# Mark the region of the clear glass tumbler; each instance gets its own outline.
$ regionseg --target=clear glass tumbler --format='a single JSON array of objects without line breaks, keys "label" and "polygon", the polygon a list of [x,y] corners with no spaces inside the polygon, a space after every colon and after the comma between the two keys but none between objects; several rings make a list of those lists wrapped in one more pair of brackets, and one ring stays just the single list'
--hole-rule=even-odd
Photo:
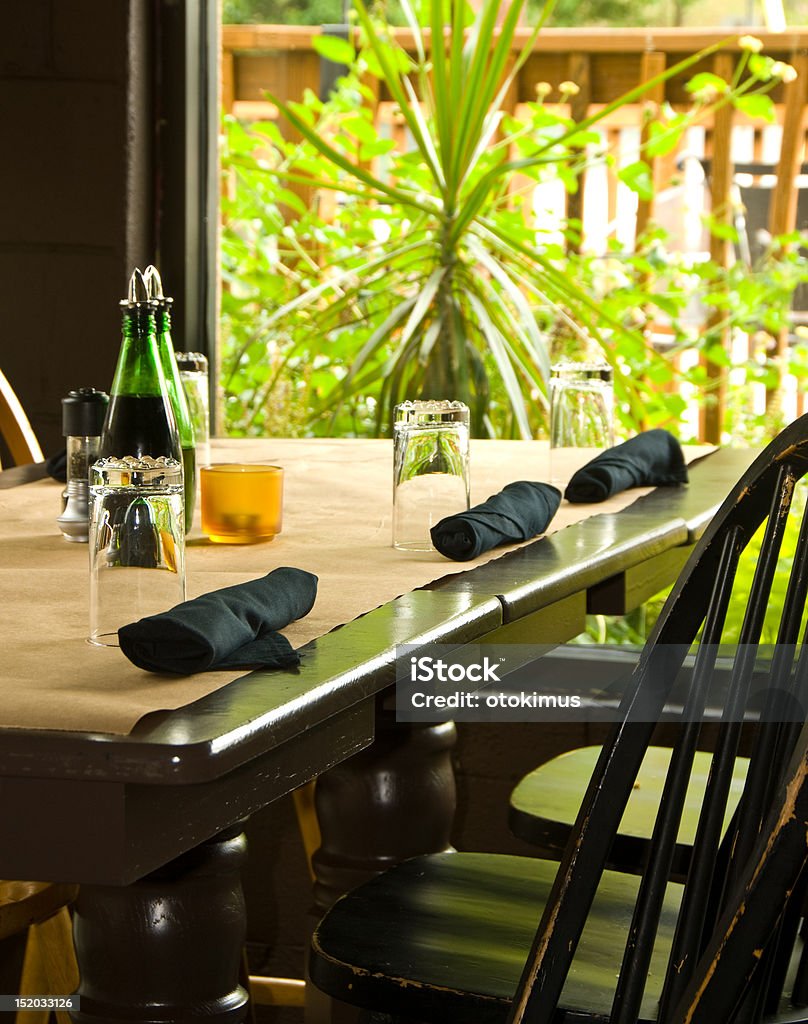
[{"label": "clear glass tumbler", "polygon": [[393,545],[398,549],[412,551],[429,551],[433,549],[429,529],[444,517],[469,508],[469,409],[464,403],[453,401],[409,401],[395,407],[394,429]]},{"label": "clear glass tumbler", "polygon": [[90,474],[90,643],[102,646],[118,646],[117,630],[120,626],[168,609],[185,600],[185,549],[183,480],[181,464],[175,458],[103,459],[93,463]]},{"label": "clear glass tumbler", "polygon": [[612,368],[606,364],[591,362],[569,362],[556,364],[551,367],[550,396],[551,412],[550,421],[551,477],[554,484],[564,481],[581,463],[581,450],[588,450],[587,457],[592,457],[600,451],[613,445],[614,402]]}]

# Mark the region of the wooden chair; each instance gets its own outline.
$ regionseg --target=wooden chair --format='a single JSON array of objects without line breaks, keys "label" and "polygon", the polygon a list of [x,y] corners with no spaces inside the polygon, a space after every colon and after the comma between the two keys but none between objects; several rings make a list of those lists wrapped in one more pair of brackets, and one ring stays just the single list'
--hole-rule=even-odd
[{"label": "wooden chair", "polygon": [[[535,846],[538,855],[551,859],[559,859],[563,853],[588,783],[602,748],[596,744],[566,752],[539,766],[519,781],[510,796],[508,823],[513,834]],[[648,747],[608,857],[607,866],[612,870],[639,874],[645,861],[655,818],[663,793],[671,758],[671,748],[653,745]],[[707,751],[697,750],[695,756],[671,869],[671,878],[683,879],[687,871],[712,758]],[[741,794],[748,767],[748,758],[738,757],[731,785],[724,825],[728,825]]]},{"label": "wooden chair", "polygon": [[[57,884],[0,880],[0,939],[27,932],[25,956],[20,987],[20,995],[52,994],[58,995],[72,992],[79,981],[72,943],[70,919],[67,905],[75,898],[77,887]],[[19,400],[4,374],[0,370],[0,431],[15,463],[19,465],[43,461],[43,455],[37,439]],[[28,1011],[18,1016],[28,1024],[45,1024],[50,1014],[44,1011]],[[56,1017],[68,1024],[67,1013],[60,1013]]]},{"label": "wooden chair", "polygon": [[[534,845],[543,856],[560,857],[599,747],[594,746],[568,752],[539,767],[520,780],[510,796],[509,823],[514,834]],[[734,210],[734,221],[737,232],[735,256],[751,267],[759,265],[768,247],[770,210],[777,173],[776,165],[760,162],[733,164],[733,187],[737,200]],[[665,748],[651,747],[626,810],[626,815],[612,851],[610,866],[617,870],[634,871],[642,862],[644,847],[650,837],[650,824],[661,793],[669,753]],[[686,803],[679,845],[673,867],[674,875],[681,872],[688,857],[696,822],[696,814],[710,762],[709,754],[697,752],[693,783],[694,790]],[[808,163],[799,168],[797,202],[796,229],[808,231]],[[793,323],[805,323],[808,319],[808,284],[801,284],[795,289],[792,302]],[[734,786],[735,793],[741,790],[746,763],[739,760],[738,777]],[[700,161],[708,186],[713,166],[710,158]]]},{"label": "wooden chair", "polygon": [[[808,649],[803,632],[808,585],[808,518],[803,518],[772,655],[763,664],[759,643],[796,483],[808,470],[808,416],[786,429],[757,460],[734,489],[697,546],[669,598],[622,699],[618,720],[600,752],[561,862],[490,854],[448,853],[418,857],[388,871],[339,900],[314,931],[310,965],[311,981],[331,996],[368,1009],[426,1021],[529,1021],[533,1024],[593,1021],[612,1024],[756,1021],[776,1010],[798,934],[808,850],[805,819],[792,817],[804,793],[808,732],[801,732],[808,698]],[[722,717],[684,885],[670,880],[678,833],[740,554],[762,524],[764,533],[752,580],[738,581],[744,597],[743,620],[722,705]],[[654,731],[692,646],[695,663],[641,877],[606,870],[609,853]],[[753,674],[769,681],[742,793],[725,829],[729,799]],[[741,921],[746,959],[725,959],[722,944]],[[788,826],[790,855],[772,867],[771,852],[781,847]],[[804,970],[789,991],[801,1002]],[[711,981],[719,958],[725,985]],[[792,1009],[782,1020],[808,1020]]]},{"label": "wooden chair", "polygon": [[34,432],[18,398],[4,374],[0,370],[0,433],[7,445],[15,464],[20,465],[43,461],[44,457]]},{"label": "wooden chair", "polygon": [[[65,995],[74,991],[79,980],[72,940],[71,920],[67,907],[77,894],[78,886],[32,882],[0,881],[0,939],[27,932],[25,953],[19,989],[19,995]],[[50,1015],[47,1010],[20,1011],[17,1015],[18,1024],[47,1024]],[[70,1024],[67,1011],[56,1011],[58,1024]]]}]

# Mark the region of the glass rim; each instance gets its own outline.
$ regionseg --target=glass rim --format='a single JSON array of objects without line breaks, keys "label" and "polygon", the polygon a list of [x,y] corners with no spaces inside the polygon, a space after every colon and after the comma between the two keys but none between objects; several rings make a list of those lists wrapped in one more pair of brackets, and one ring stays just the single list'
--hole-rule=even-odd
[{"label": "glass rim", "polygon": [[594,379],[598,379],[609,382],[613,380],[613,369],[607,362],[583,361],[579,362],[561,362],[551,365],[551,376],[562,377],[580,377]]},{"label": "glass rim", "polygon": [[183,464],[174,458],[163,456],[155,458],[148,456],[140,458],[126,456],[96,459],[89,467],[89,485],[91,490],[99,488],[120,491],[149,491],[155,493],[173,490],[183,491]]},{"label": "glass rim", "polygon": [[470,418],[470,411],[468,405],[460,401],[452,400],[411,400],[398,404],[394,408],[394,427],[411,426],[428,426],[444,423],[448,425],[455,424],[468,426]]},{"label": "glass rim", "polygon": [[136,457],[127,455],[122,457],[114,456],[103,457],[94,461],[93,467],[101,469],[127,470],[138,471],[144,470],[181,468],[182,464],[176,459],[170,456],[161,456],[156,458],[149,456]]},{"label": "glass rim", "polygon": [[174,353],[180,372],[208,373],[209,363],[207,356],[203,353],[192,351],[181,352],[179,351]]},{"label": "glass rim", "polygon": [[398,404],[394,407],[394,411],[426,410],[447,411],[468,411],[468,407],[464,402],[457,400],[429,400],[420,399],[416,400],[408,400]]},{"label": "glass rim", "polygon": [[200,474],[202,475],[215,472],[220,473],[268,473],[272,475],[283,472],[283,467],[275,464],[249,463],[212,463],[200,467]]}]

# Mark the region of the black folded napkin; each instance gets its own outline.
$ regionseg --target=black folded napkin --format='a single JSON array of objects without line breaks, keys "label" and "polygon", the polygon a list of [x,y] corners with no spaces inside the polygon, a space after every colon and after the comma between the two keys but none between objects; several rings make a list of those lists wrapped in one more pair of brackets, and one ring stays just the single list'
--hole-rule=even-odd
[{"label": "black folded napkin", "polygon": [[47,473],[54,479],[60,482],[66,482],[67,474],[67,457],[66,448],[60,451],[55,453],[47,459],[46,464]]},{"label": "black folded napkin", "polygon": [[556,487],[540,482],[518,481],[506,485],[502,491],[490,497],[484,502],[464,512],[444,518],[430,530],[432,543],[442,555],[459,561],[469,560],[495,547],[529,539],[544,531],[557,511],[562,495]]},{"label": "black folded napkin", "polygon": [[603,452],[574,474],[565,491],[565,498],[572,503],[591,503],[603,501],[612,495],[633,487],[648,486],[669,486],[687,483],[688,474],[681,446],[676,438],[664,429],[652,429]]},{"label": "black folded napkin", "polygon": [[236,668],[271,668],[297,665],[300,659],[285,637],[275,631],[308,614],[314,603],[317,587],[317,576],[299,569],[281,566],[260,579],[214,591],[178,605],[166,612],[144,618],[119,629],[118,634],[121,649],[134,664],[149,671],[188,674],[203,671]]}]

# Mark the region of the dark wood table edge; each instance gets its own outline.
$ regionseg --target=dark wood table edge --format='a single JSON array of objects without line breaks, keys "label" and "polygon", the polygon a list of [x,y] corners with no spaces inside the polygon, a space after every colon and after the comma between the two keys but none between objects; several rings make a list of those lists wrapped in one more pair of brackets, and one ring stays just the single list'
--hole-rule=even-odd
[{"label": "dark wood table edge", "polygon": [[[620,512],[599,514],[502,556],[465,574],[444,577],[341,626],[303,648],[303,663],[297,672],[251,673],[208,696],[175,711],[147,715],[128,735],[25,729],[0,729],[0,776],[52,778],[94,778],[143,784],[192,784],[220,777],[271,747],[275,748],[297,736],[304,718],[308,728],[389,687],[394,680],[395,652],[399,644],[460,643],[478,639],[498,626],[548,606],[666,550],[691,543],[709,521],[719,502],[710,505],[694,500],[692,487],[657,489]],[[690,479],[720,481],[719,494],[725,494],[758,452],[746,449],[721,449],[693,465]],[[283,700],[268,707],[258,692],[267,685],[277,688],[280,682],[289,691]],[[643,519],[650,522],[642,544],[615,541],[621,530],[628,536]],[[583,547],[590,560],[576,573],[568,572],[573,553],[578,560]],[[661,505],[670,513],[667,522],[652,524]],[[238,709],[239,704],[256,706],[254,713]],[[378,643],[380,630],[388,642]]]}]

